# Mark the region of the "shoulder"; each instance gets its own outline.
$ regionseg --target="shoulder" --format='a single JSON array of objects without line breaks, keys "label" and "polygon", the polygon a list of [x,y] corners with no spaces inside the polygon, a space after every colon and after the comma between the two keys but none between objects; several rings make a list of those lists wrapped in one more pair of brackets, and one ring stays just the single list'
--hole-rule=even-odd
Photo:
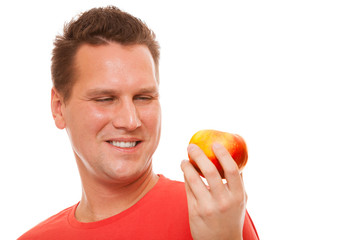
[{"label": "shoulder", "polygon": [[181,196],[180,195],[186,196],[185,187],[185,186],[184,182],[181,182],[176,180],[172,180],[162,175],[159,175],[159,179],[158,183],[154,189],[156,191],[163,194],[167,193],[168,194]]},{"label": "shoulder", "polygon": [[41,222],[26,232],[24,234],[18,238],[18,240],[37,239],[46,239],[47,234],[52,232],[61,231],[62,228],[67,225],[68,221],[68,217],[71,212],[76,206],[77,205],[73,205],[73,206],[67,208]]},{"label": "shoulder", "polygon": [[170,185],[176,187],[180,187],[180,188],[184,187],[184,182],[179,181],[170,179],[161,174],[159,174],[159,178],[158,185],[163,186],[168,186]]},{"label": "shoulder", "polygon": [[[188,212],[187,199],[185,188],[185,184],[182,182],[168,179],[161,174],[158,182],[154,187],[137,205],[136,211],[142,219],[142,228],[149,227],[152,232],[156,232],[157,236],[163,236],[156,239],[169,239],[166,234],[173,233],[177,233],[176,237],[170,239],[189,239],[190,233]],[[146,215],[142,214],[146,211]],[[180,236],[186,236],[183,238]]]},{"label": "shoulder", "polygon": [[147,203],[151,203],[154,206],[161,206],[161,208],[173,206],[183,206],[187,208],[187,200],[184,182],[169,179],[162,175],[159,175],[159,179],[157,183],[144,199]]}]

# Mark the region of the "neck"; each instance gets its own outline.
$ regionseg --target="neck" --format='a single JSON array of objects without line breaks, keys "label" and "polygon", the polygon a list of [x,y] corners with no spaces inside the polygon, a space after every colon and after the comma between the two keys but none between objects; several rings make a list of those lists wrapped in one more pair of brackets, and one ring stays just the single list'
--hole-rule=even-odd
[{"label": "neck", "polygon": [[157,183],[158,177],[151,168],[137,179],[126,183],[107,184],[103,183],[90,183],[82,181],[82,198],[76,210],[75,215],[76,219],[81,222],[92,222],[102,220],[115,215],[129,208],[142,198],[145,194],[151,190],[153,186]]}]

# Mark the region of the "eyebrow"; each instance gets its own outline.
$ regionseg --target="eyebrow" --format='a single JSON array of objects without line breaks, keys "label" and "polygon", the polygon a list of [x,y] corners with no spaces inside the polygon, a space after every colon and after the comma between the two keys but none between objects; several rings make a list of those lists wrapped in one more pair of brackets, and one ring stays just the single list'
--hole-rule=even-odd
[{"label": "eyebrow", "polygon": [[[99,88],[95,88],[87,91],[86,94],[88,96],[93,96],[110,95],[115,95],[119,92],[114,89],[107,89]],[[146,94],[150,93],[151,94],[158,94],[158,88],[156,87],[143,87],[145,88],[140,88],[137,92],[137,94]]]},{"label": "eyebrow", "polygon": [[147,93],[158,93],[159,91],[157,87],[150,87],[146,88],[142,88],[138,91],[140,94]]},{"label": "eyebrow", "polygon": [[107,95],[114,95],[115,93],[115,91],[111,89],[106,89],[94,88],[96,89],[91,89],[86,92],[87,97],[88,96],[92,96]]}]

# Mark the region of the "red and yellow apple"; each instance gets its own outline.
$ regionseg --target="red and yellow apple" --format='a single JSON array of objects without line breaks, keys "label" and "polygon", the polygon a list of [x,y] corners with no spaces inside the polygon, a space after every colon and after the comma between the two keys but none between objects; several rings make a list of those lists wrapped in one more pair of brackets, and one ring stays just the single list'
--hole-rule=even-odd
[{"label": "red and yellow apple", "polygon": [[[225,178],[223,169],[220,163],[214,153],[212,149],[212,145],[216,142],[224,146],[228,151],[237,165],[240,171],[244,168],[247,162],[248,158],[247,147],[245,142],[243,138],[239,135],[215,130],[202,130],[195,133],[190,140],[189,144],[195,144],[202,149],[205,154],[208,158],[215,166],[219,172],[222,178]],[[204,176],[194,160],[189,156],[190,161],[201,176],[205,177]]]}]

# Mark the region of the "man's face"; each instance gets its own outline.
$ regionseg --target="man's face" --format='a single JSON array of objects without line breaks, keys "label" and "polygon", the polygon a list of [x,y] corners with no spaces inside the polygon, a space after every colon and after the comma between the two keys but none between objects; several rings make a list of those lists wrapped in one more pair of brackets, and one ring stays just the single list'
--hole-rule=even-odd
[{"label": "man's face", "polygon": [[159,142],[161,126],[161,112],[159,100],[158,83],[156,79],[155,68],[152,56],[148,48],[142,45],[125,46],[115,43],[98,46],[82,45],[76,55],[76,81],[73,87],[71,97],[66,103],[61,105],[61,111],[63,116],[64,124],[70,138],[79,168],[80,174],[94,177],[101,180],[112,181],[135,179],[151,169],[151,158]]}]

